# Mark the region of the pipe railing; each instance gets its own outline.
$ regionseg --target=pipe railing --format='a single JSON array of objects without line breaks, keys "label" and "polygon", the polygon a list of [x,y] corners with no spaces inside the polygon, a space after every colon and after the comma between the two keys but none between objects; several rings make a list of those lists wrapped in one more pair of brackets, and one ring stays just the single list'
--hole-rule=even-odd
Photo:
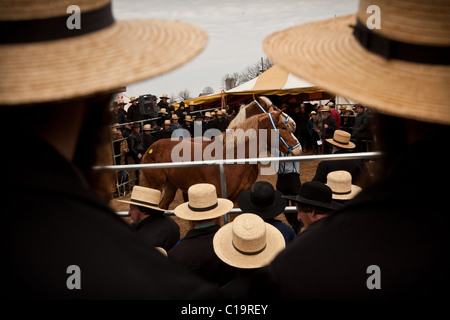
[{"label": "pipe railing", "polygon": [[[338,154],[316,155],[300,156],[278,157],[246,158],[244,159],[221,159],[197,161],[179,162],[156,163],[124,165],[100,166],[95,166],[94,170],[140,170],[155,169],[170,168],[195,167],[213,165],[219,165],[222,198],[227,198],[225,169],[225,165],[260,164],[266,164],[277,161],[280,162],[301,162],[323,160],[336,160],[359,159],[367,159],[380,157],[382,152],[363,152],[361,153],[350,153]],[[228,223],[228,214],[232,212],[235,209],[224,215],[224,224]]]}]

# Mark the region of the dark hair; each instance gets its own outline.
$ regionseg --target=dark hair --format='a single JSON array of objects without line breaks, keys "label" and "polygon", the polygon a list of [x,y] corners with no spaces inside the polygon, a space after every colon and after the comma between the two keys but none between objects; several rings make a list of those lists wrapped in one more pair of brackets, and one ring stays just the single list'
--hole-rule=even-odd
[{"label": "dark hair", "polygon": [[141,213],[149,215],[163,216],[164,212],[162,211],[157,210],[143,206],[137,206],[136,204],[136,206]]},{"label": "dark hair", "polygon": [[315,210],[315,214],[320,214],[322,215],[330,213],[328,212],[323,211],[323,209],[319,209],[311,205],[307,205],[298,203],[297,205],[301,208],[301,211],[306,212],[313,212],[311,211]]}]

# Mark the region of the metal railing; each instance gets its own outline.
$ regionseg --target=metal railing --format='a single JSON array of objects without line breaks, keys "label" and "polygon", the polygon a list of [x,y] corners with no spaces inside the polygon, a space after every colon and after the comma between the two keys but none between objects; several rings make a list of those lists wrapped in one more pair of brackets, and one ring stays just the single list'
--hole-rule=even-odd
[{"label": "metal railing", "polygon": [[[323,155],[292,156],[286,157],[267,157],[257,158],[235,159],[223,159],[198,161],[180,162],[156,163],[144,164],[124,165],[102,166],[95,166],[94,170],[139,170],[188,167],[195,167],[215,165],[219,166],[221,189],[221,194],[222,198],[227,198],[225,169],[225,165],[260,164],[267,164],[275,161],[282,162],[302,162],[322,160],[336,160],[359,159],[370,159],[380,157],[382,152],[363,152],[361,153],[329,154]],[[228,223],[228,212],[224,217],[224,224]]]}]

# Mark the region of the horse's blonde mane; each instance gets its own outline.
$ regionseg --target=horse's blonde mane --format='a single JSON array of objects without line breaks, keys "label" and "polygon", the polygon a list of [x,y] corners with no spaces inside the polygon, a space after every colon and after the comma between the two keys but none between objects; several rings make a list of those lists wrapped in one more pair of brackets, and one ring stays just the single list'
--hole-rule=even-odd
[{"label": "horse's blonde mane", "polygon": [[[246,120],[246,114],[245,110],[253,101],[246,105],[241,105],[241,108],[240,106],[239,111],[235,118],[231,121],[228,127],[230,129],[242,123]],[[271,99],[268,98],[263,96],[258,98],[264,101],[265,104],[269,107],[274,104],[269,100]]]}]

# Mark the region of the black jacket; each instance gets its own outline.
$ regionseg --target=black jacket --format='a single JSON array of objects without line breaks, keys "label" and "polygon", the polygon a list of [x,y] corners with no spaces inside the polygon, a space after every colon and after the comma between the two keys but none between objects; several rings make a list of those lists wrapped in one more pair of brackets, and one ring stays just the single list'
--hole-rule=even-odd
[{"label": "black jacket", "polygon": [[173,249],[168,252],[168,257],[191,272],[196,274],[206,280],[220,285],[224,285],[233,279],[236,275],[238,269],[230,266],[218,258],[213,249],[213,240],[215,233],[221,228],[217,224],[203,228],[190,230],[182,240]]},{"label": "black jacket", "polygon": [[137,232],[139,237],[146,243],[151,246],[156,247],[162,247],[167,251],[171,249],[178,241],[180,237],[180,229],[177,223],[171,218],[167,216],[150,215],[144,219],[135,226],[134,227]]},{"label": "black jacket", "polygon": [[[2,288],[9,298],[68,299],[72,298],[133,299],[181,299],[212,298],[216,297],[216,289],[194,277],[140,240],[136,234],[100,199],[93,195],[76,169],[46,143],[37,138],[27,136],[29,143],[27,150],[30,155],[40,154],[30,162],[28,157],[13,158],[5,156],[2,160],[8,169],[3,176],[9,184],[8,189],[3,193],[4,205],[2,211],[3,278]],[[72,274],[66,270],[72,265],[77,265],[80,269],[81,289],[68,289],[66,282]]]},{"label": "black jacket", "polygon": [[[327,182],[327,177],[328,173],[335,171],[342,170],[348,171],[352,177],[352,184],[363,186],[364,184],[369,178],[368,170],[366,165],[362,159],[349,159],[345,160],[332,160],[324,161],[320,162],[316,170],[316,174],[312,180],[315,181],[319,181],[325,183]],[[334,154],[340,154],[351,153],[351,152],[341,149]]]},{"label": "black jacket", "polygon": [[[439,143],[437,137],[411,146],[402,156],[387,177],[365,189],[341,209],[316,223],[285,250],[279,254],[265,271],[265,283],[260,278],[252,289],[254,296],[258,295],[300,299],[331,298],[426,298],[430,299],[439,297],[448,285],[448,277],[449,263],[447,257],[449,239],[448,224],[448,189],[441,186],[442,181],[447,181],[450,177],[448,170],[444,170],[438,175],[426,170],[433,165],[434,159],[422,150],[436,150]],[[377,271],[372,271],[372,266],[378,266],[381,289],[370,289]],[[263,289],[269,284],[275,284],[278,288],[270,293]]]},{"label": "black jacket", "polygon": [[144,155],[145,150],[144,149],[144,144],[142,136],[142,134],[137,132],[133,131],[129,136],[127,139],[129,148],[131,154],[135,160],[135,162],[140,162],[140,159],[138,159],[138,154]]}]

